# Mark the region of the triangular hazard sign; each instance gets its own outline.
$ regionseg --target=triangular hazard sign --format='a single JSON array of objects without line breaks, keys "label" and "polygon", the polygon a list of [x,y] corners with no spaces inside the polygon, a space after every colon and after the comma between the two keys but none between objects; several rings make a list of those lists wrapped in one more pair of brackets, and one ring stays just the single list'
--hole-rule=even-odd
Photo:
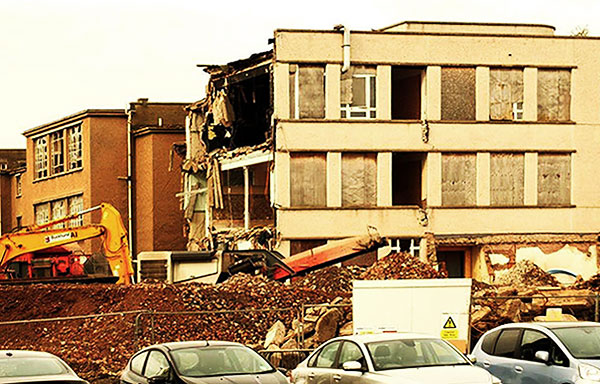
[{"label": "triangular hazard sign", "polygon": [[452,318],[452,317],[449,316],[447,321],[445,323],[443,327],[445,329],[453,329],[457,328],[455,323]]}]

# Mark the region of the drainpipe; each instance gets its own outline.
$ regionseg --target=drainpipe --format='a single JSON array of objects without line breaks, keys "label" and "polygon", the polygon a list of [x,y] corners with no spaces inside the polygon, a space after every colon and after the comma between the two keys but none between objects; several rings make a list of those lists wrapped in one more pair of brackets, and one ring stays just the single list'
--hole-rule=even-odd
[{"label": "drainpipe", "polygon": [[350,67],[350,30],[343,25],[338,25],[334,27],[334,30],[343,32],[343,46],[342,44],[343,52],[343,65],[341,71],[343,73],[347,72]]},{"label": "drainpipe", "polygon": [[133,235],[133,159],[133,149],[132,126],[132,119],[135,112],[135,107],[132,108],[131,103],[129,107],[126,111],[127,115],[127,185],[128,193],[127,191],[128,207],[128,239],[131,251],[132,258],[136,258],[135,247]]}]

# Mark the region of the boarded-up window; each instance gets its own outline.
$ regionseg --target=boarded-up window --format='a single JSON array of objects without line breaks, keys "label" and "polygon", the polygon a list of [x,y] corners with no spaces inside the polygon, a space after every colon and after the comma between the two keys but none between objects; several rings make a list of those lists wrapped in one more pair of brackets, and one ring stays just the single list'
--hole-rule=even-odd
[{"label": "boarded-up window", "polygon": [[291,116],[295,118],[325,118],[325,83],[324,79],[325,70],[323,66],[305,65],[290,65],[290,108]]},{"label": "boarded-up window", "polygon": [[290,256],[293,255],[327,244],[327,239],[304,239],[300,240],[290,240]]},{"label": "boarded-up window", "polygon": [[565,205],[570,205],[571,183],[571,159],[570,154],[538,154],[538,205],[544,206]]},{"label": "boarded-up window", "polygon": [[326,206],[326,187],[327,183],[326,174],[326,155],[323,153],[292,153],[290,156],[290,173],[291,205],[297,207],[322,207]]},{"label": "boarded-up window", "polygon": [[490,69],[490,120],[522,120],[523,116],[523,69],[499,68]]},{"label": "boarded-up window", "polygon": [[490,197],[492,206],[514,206],[523,205],[524,201],[524,155],[513,153],[500,153],[496,154],[492,154],[490,158]]},{"label": "boarded-up window", "polygon": [[475,68],[457,67],[443,67],[441,74],[441,114],[442,120],[475,120]]},{"label": "boarded-up window", "polygon": [[377,174],[376,153],[344,153],[342,156],[342,206],[374,206],[377,202]]},{"label": "boarded-up window", "polygon": [[442,157],[442,205],[447,206],[474,206],[476,203],[476,154],[444,154]]},{"label": "boarded-up window", "polygon": [[538,88],[537,92],[538,102],[538,121],[566,121],[570,120],[570,103],[571,95],[570,91],[571,81],[571,72],[567,69],[538,69]]}]

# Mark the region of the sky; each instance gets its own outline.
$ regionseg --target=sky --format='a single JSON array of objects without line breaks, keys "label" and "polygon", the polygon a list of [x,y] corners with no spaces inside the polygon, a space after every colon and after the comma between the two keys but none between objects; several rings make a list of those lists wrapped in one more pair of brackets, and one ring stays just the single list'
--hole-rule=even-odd
[{"label": "sky", "polygon": [[364,1],[306,0],[293,2],[285,0],[241,0],[218,1],[196,0],[0,0],[0,148],[25,148],[24,131],[85,109],[106,108],[125,109],[129,102],[146,97],[152,102],[192,102],[202,98],[208,77],[196,64],[224,64],[271,48],[268,42],[276,28],[329,29],[342,23],[353,30],[372,30],[407,20],[524,23],[548,24],[556,27],[556,34],[569,36],[577,27],[587,27],[591,36],[600,36],[600,0],[369,0]]}]

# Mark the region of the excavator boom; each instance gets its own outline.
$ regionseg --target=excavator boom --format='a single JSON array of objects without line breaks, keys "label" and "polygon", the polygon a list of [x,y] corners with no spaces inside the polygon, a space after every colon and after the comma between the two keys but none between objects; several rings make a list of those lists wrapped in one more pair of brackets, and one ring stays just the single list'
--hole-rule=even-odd
[{"label": "excavator boom", "polygon": [[[107,203],[102,203],[101,205],[78,214],[72,215],[41,225],[35,225],[24,228],[16,232],[7,234],[0,238],[0,271],[5,270],[10,262],[23,255],[89,239],[102,238],[104,253],[114,275],[119,277],[118,283],[131,285],[133,272],[129,247],[127,239],[127,233],[119,213],[113,206]],[[51,228],[56,225],[65,222],[96,209],[100,209],[102,214],[101,223],[59,229]]]}]

